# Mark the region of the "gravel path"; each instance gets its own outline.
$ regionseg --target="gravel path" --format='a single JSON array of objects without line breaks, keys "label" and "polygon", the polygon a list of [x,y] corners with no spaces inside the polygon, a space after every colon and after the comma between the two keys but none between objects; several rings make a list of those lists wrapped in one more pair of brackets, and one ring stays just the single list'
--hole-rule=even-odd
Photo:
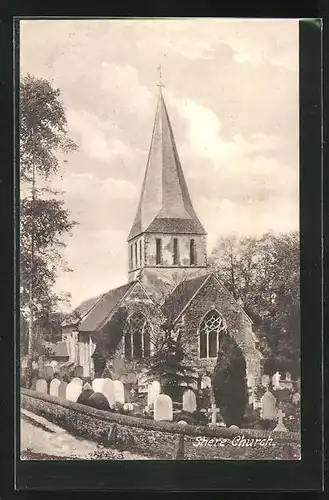
[{"label": "gravel path", "polygon": [[143,456],[125,451],[121,452],[112,448],[104,447],[94,442],[76,437],[70,434],[65,430],[41,417],[34,414],[22,408],[21,413],[21,459],[24,460],[123,460],[154,460],[154,458]]}]

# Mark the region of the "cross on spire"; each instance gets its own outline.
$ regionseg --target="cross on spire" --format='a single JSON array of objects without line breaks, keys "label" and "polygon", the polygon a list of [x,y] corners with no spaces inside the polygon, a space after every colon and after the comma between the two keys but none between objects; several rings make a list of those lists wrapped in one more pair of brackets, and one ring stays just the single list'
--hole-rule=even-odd
[{"label": "cross on spire", "polygon": [[161,92],[161,88],[164,86],[162,82],[162,68],[160,64],[157,68],[157,69],[159,73],[159,83],[157,85],[160,89]]}]

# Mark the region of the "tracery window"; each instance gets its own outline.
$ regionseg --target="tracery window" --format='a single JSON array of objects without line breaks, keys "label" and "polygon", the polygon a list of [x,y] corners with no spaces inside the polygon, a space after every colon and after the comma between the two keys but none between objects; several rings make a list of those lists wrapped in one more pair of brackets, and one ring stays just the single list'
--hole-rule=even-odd
[{"label": "tracery window", "polygon": [[128,318],[127,325],[124,338],[124,347],[125,357],[128,358],[140,359],[141,358],[150,356],[150,344],[152,327],[148,319],[140,312],[135,312]]},{"label": "tracery window", "polygon": [[219,349],[220,332],[226,329],[225,322],[221,315],[215,310],[210,310],[206,315],[201,322],[199,330],[199,346],[200,358],[212,358],[216,357]]}]

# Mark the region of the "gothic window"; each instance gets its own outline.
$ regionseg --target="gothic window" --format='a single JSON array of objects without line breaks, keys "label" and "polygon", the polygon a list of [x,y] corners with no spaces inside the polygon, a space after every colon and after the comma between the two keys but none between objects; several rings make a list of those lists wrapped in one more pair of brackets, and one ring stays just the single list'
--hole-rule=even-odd
[{"label": "gothic window", "polygon": [[128,358],[140,359],[141,358],[150,356],[150,347],[151,327],[150,323],[141,312],[134,312],[128,319],[127,326],[124,339],[125,341],[124,345],[125,357]]},{"label": "gothic window", "polygon": [[200,358],[212,358],[216,357],[219,349],[219,337],[221,331],[225,330],[225,324],[223,318],[216,310],[212,310],[208,312],[201,322],[199,330],[199,340]]},{"label": "gothic window", "polygon": [[174,238],[173,241],[173,265],[178,265],[179,263],[179,253],[178,238]]},{"label": "gothic window", "polygon": [[156,264],[159,265],[162,263],[162,241],[160,238],[156,238]]},{"label": "gothic window", "polygon": [[136,241],[134,245],[135,253],[135,267],[138,267],[138,262],[137,247],[137,243]]},{"label": "gothic window", "polygon": [[196,240],[192,239],[190,241],[190,265],[196,265],[196,260],[197,262],[196,255],[196,246],[195,241]]},{"label": "gothic window", "polygon": [[140,265],[142,265],[142,259],[143,261],[142,256],[142,240],[140,240],[139,245],[139,255]]}]

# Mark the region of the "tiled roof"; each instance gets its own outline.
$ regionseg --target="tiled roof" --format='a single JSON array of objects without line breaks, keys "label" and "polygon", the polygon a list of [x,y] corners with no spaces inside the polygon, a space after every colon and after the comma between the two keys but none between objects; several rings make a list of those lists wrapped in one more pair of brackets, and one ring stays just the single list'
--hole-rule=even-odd
[{"label": "tiled roof", "polygon": [[170,233],[193,234],[206,234],[205,230],[199,222],[193,219],[168,218],[164,218],[156,217],[148,227],[145,232],[150,233]]},{"label": "tiled roof", "polygon": [[119,302],[133,285],[135,284],[135,282],[131,282],[117,288],[113,289],[102,295],[94,305],[83,319],[79,327],[79,331],[88,332],[97,331],[101,327],[103,323],[106,319],[111,313]]},{"label": "tiled roof", "polygon": [[167,298],[162,306],[162,310],[167,319],[168,323],[175,321],[178,316],[204,282],[209,278],[209,274],[183,281],[177,286]]},{"label": "tiled roof", "polygon": [[62,327],[75,325],[79,324],[79,323],[83,317],[84,316],[88,313],[95,304],[102,296],[103,294],[98,296],[84,301],[76,308],[71,313],[67,315],[61,324]]}]

